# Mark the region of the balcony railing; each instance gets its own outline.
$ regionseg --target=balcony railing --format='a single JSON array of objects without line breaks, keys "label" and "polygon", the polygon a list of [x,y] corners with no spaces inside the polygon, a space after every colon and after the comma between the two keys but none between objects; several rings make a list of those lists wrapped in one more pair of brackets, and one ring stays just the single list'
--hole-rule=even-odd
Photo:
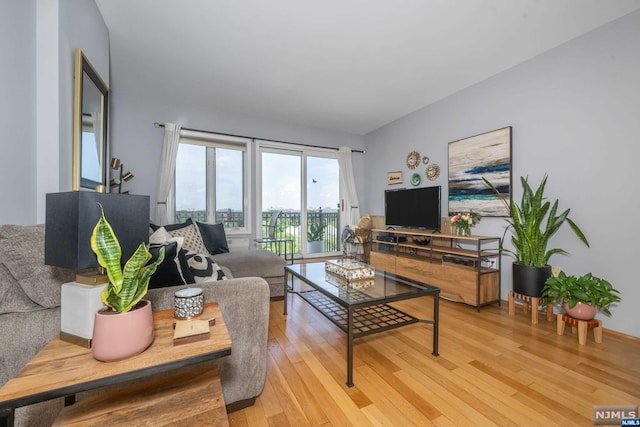
[{"label": "balcony railing", "polygon": [[[339,212],[335,210],[328,211],[324,210],[309,210],[307,214],[307,226],[309,230],[317,226],[322,230],[322,252],[335,252],[340,250],[340,236],[341,228],[339,222]],[[282,211],[278,217],[274,237],[279,238],[291,238],[294,243],[293,253],[300,253],[302,244],[301,225],[301,213],[297,211]],[[242,212],[227,210],[216,212],[216,223],[223,223],[226,228],[233,228],[244,227],[244,216]],[[206,222],[206,214],[205,210],[195,211],[184,211],[176,211],[176,222],[185,222],[189,217],[195,221]],[[261,213],[262,236],[269,236],[268,227],[273,211],[267,211]]]}]

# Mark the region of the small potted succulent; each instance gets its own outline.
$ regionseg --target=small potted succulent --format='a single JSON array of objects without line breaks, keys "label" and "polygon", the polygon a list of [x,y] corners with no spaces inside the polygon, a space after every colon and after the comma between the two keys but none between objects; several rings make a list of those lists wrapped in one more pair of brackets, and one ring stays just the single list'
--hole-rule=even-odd
[{"label": "small potted succulent", "polygon": [[158,257],[154,262],[149,263],[152,257],[145,244],[141,243],[122,269],[121,260],[122,251],[119,242],[105,216],[101,205],[101,216],[93,231],[91,238],[91,248],[96,253],[98,262],[106,271],[109,282],[102,292],[101,297],[105,307],[96,313],[92,343],[92,351],[94,358],[103,361],[113,361],[123,359],[144,351],[152,342],[154,337],[153,320],[150,301],[142,299],[147,292],[150,277],[164,258],[164,249],[161,249]]},{"label": "small potted succulent", "polygon": [[594,276],[590,273],[580,276],[567,275],[561,270],[558,275],[548,278],[543,289],[542,296],[556,303],[563,305],[565,312],[570,316],[582,320],[591,320],[595,315],[598,310],[607,316],[611,316],[609,308],[611,304],[621,301],[619,296],[620,292],[614,288],[607,280]]}]

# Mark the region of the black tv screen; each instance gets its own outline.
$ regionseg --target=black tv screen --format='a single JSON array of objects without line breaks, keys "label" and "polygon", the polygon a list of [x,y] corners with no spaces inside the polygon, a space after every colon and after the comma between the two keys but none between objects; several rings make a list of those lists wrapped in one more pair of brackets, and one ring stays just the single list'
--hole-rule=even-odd
[{"label": "black tv screen", "polygon": [[439,231],[441,224],[441,186],[434,186],[412,189],[385,190],[385,222],[387,226],[393,226],[413,228],[418,228]]}]

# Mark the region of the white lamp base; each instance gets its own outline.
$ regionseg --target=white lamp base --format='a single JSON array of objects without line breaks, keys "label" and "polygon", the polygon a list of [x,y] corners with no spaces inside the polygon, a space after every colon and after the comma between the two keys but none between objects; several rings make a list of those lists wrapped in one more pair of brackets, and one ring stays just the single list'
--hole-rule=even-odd
[{"label": "white lamp base", "polygon": [[107,284],[97,285],[88,285],[75,282],[70,282],[62,285],[61,292],[61,328],[60,339],[89,348],[91,347],[95,314],[103,305],[101,298],[101,293]]}]

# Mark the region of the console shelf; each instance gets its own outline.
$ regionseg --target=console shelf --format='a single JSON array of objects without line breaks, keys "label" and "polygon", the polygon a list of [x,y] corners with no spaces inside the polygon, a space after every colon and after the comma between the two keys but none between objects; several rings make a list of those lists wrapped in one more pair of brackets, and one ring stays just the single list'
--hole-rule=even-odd
[{"label": "console shelf", "polygon": [[426,232],[422,230],[392,229],[374,229],[370,257],[370,264],[377,268],[439,287],[443,298],[474,306],[479,311],[480,307],[495,303],[500,304],[501,270],[499,238],[486,236],[460,236],[451,234]]}]

